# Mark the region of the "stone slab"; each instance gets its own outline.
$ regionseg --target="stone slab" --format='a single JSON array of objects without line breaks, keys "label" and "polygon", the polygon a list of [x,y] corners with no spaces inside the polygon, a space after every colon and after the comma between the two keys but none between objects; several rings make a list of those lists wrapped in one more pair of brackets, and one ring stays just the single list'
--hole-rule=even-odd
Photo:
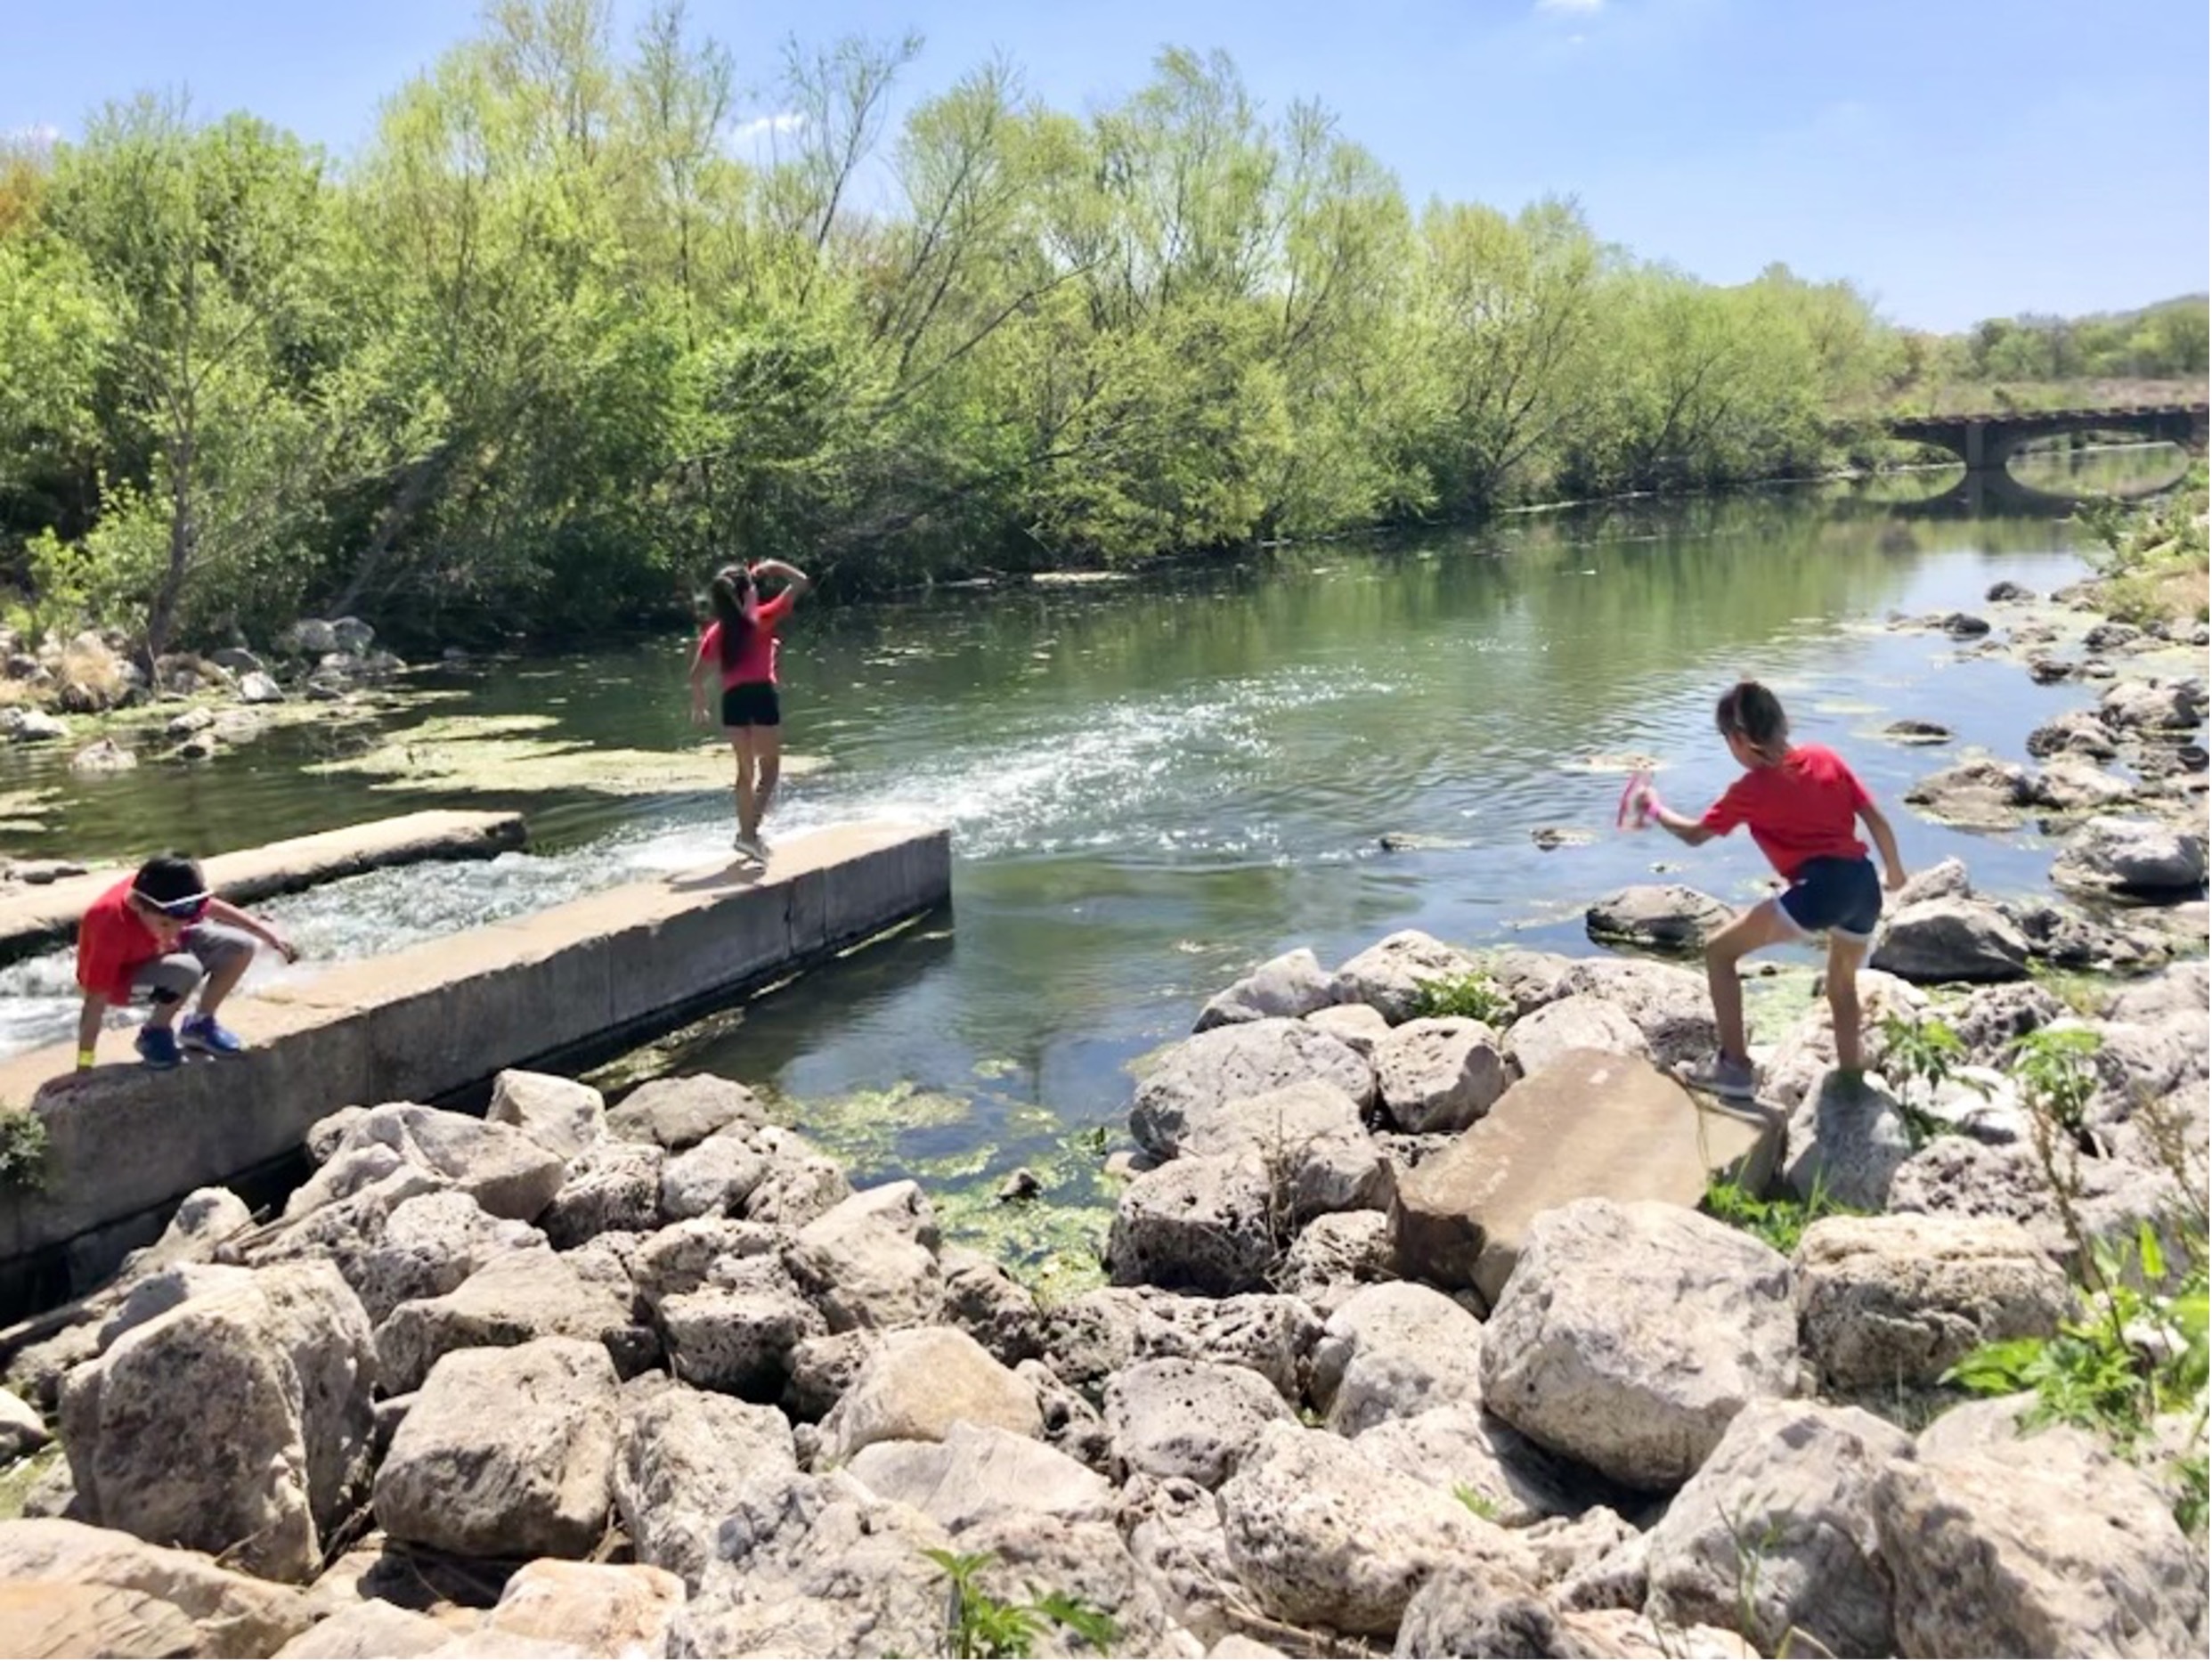
[{"label": "stone slab", "polygon": [[1784,1130],[1781,1116],[1755,1106],[1735,1107],[1695,1096],[1640,1058],[1578,1048],[1509,1088],[1485,1116],[1438,1154],[1401,1176],[1389,1220],[1401,1274],[1450,1290],[1469,1288],[1494,1305],[1517,1261],[1530,1225],[1540,1213],[1578,1199],[1655,1200],[1696,1208],[1714,1176],[1726,1176],[1756,1191],[1771,1179]]},{"label": "stone slab", "polygon": [[[946,831],[869,823],[834,827],[780,843],[764,874],[729,866],[629,885],[232,999],[225,1018],[252,1046],[243,1057],[195,1062],[166,1075],[121,1063],[76,1075],[67,1043],[0,1062],[0,1102],[29,1104],[46,1122],[51,1145],[44,1191],[0,1193],[0,1306],[39,1259],[79,1241],[128,1240],[117,1226],[167,1207],[186,1194],[291,1156],[315,1120],[345,1105],[451,1098],[499,1071],[590,1045],[639,1036],[658,1020],[798,971],[949,900],[951,849]],[[112,1267],[121,1246],[71,1253],[69,1280],[79,1283]]]},{"label": "stone slab", "polygon": [[[487,858],[525,844],[525,818],[515,812],[423,811],[205,858],[201,862],[215,892],[240,906],[378,868],[441,860]],[[73,939],[78,921],[90,903],[136,868],[116,867],[0,896],[0,962],[11,961]]]}]

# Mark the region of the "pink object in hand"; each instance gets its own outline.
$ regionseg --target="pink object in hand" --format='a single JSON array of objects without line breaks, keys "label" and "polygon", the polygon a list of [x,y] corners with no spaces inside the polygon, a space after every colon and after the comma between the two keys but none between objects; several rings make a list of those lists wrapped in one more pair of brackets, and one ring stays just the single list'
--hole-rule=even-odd
[{"label": "pink object in hand", "polygon": [[1650,822],[1650,797],[1652,777],[1647,770],[1639,769],[1632,773],[1623,789],[1616,811],[1616,827],[1639,831],[1645,829]]}]

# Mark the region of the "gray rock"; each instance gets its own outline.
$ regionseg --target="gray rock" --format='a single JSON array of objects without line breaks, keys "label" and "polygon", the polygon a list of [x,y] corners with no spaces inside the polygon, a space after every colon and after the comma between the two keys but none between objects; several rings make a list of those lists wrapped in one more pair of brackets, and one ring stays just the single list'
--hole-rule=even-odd
[{"label": "gray rock", "polygon": [[2040,759],[2070,754],[2096,761],[2108,761],[2118,755],[2118,747],[2110,729],[2091,712],[2074,710],[2031,730],[2024,744],[2029,756]]},{"label": "gray rock", "polygon": [[1375,1101],[1374,1074],[1367,1061],[1346,1046],[1304,1022],[1281,1017],[1238,1023],[1203,1032],[1172,1047],[1140,1083],[1131,1117],[1131,1129],[1141,1147],[1159,1159],[1173,1157],[1191,1114],[1289,1086],[1314,1080],[1335,1085],[1363,1110]]},{"label": "gray rock", "polygon": [[1883,927],[1870,959],[1872,967],[1915,982],[1992,982],[2024,979],[2029,949],[2016,926],[1993,906],[1980,900],[1953,899],[1932,900],[1899,908]]},{"label": "gray rock", "polygon": [[754,1221],[797,1230],[832,1211],[853,1194],[842,1167],[796,1134],[771,1125],[750,1134],[747,1145],[770,1160],[769,1170],[745,1201],[745,1216]]},{"label": "gray rock", "polygon": [[630,1342],[631,1316],[624,1303],[603,1288],[585,1283],[569,1262],[545,1248],[526,1248],[497,1255],[448,1294],[401,1303],[375,1331],[380,1380],[387,1392],[403,1392],[422,1388],[436,1362],[449,1353],[477,1348],[515,1346],[556,1336],[595,1342],[612,1350],[625,1350]]},{"label": "gray rock", "polygon": [[275,1653],[278,1662],[325,1658],[335,1662],[430,1656],[455,1638],[454,1629],[431,1617],[378,1598],[368,1598],[326,1618]]},{"label": "gray rock", "polygon": [[2151,895],[2200,891],[2207,881],[2206,838],[2153,820],[2100,815],[2086,820],[2062,845],[2053,865],[2052,879],[2063,887],[2086,892]]},{"label": "gray rock", "polygon": [[1279,1280],[1290,1293],[1314,1305],[1326,1300],[1330,1308],[1321,1312],[1325,1316],[1360,1286],[1396,1279],[1397,1267],[1388,1214],[1379,1209],[1332,1214],[1317,1218],[1302,1229],[1282,1259]]},{"label": "gray rock", "polygon": [[823,1423],[823,1452],[829,1458],[842,1461],[874,1443],[886,1441],[941,1441],[955,1421],[996,1427],[1019,1436],[1040,1438],[1044,1428],[1036,1393],[967,1335],[951,1327],[925,1327],[893,1332],[863,1363],[851,1386]]},{"label": "gray rock", "polygon": [[592,1145],[570,1163],[567,1176],[539,1220],[546,1236],[558,1250],[568,1251],[608,1232],[649,1234],[663,1226],[662,1181],[667,1156],[661,1146],[606,1138]]},{"label": "gray rock", "polygon": [[486,1123],[472,1117],[406,1103],[377,1107],[349,1124],[324,1166],[287,1202],[286,1217],[297,1218],[352,1191],[337,1177],[353,1154],[384,1154],[468,1192],[492,1216],[532,1222],[558,1192],[565,1174],[563,1161],[511,1127]]},{"label": "gray rock", "polygon": [[1291,1222],[1291,1195],[1271,1185],[1261,1162],[1248,1157],[1183,1157],[1135,1178],[1120,1195],[1110,1230],[1105,1259],[1115,1285],[1148,1284],[1223,1295],[1262,1290],[1277,1253],[1278,1232],[1287,1234]]},{"label": "gray rock", "polygon": [[613,1480],[614,1501],[640,1562],[673,1572],[695,1592],[712,1560],[720,1521],[737,1508],[744,1495],[764,1478],[773,1481],[797,1475],[791,1425],[777,1410],[703,1392],[675,1388],[629,1404],[621,1415]]},{"label": "gray rock", "polygon": [[1373,1062],[1382,1107],[1399,1129],[1419,1133],[1461,1130],[1485,1113],[1509,1083],[1504,1056],[1496,1034],[1484,1023],[1461,1016],[1408,1020],[1376,1046]]},{"label": "gray rock", "polygon": [[681,1153],[667,1156],[662,1167],[660,1208],[662,1215],[671,1222],[701,1216],[736,1216],[770,1171],[771,1161],[752,1148],[745,1136],[721,1132]]},{"label": "gray rock", "polygon": [[1667,1068],[1709,1055],[1718,1043],[1704,974],[1673,965],[1622,957],[1598,957],[1570,961],[1557,984],[1558,996],[1591,995],[1609,1002],[1632,1021],[1643,1034],[1649,1056],[1657,1066]]},{"label": "gray rock", "polygon": [[718,1276],[719,1283],[662,1298],[657,1310],[673,1373],[687,1384],[760,1401],[774,1401],[782,1394],[789,1380],[791,1353],[803,1339],[826,1334],[827,1324],[777,1259],[762,1257],[737,1261],[735,1273]]},{"label": "gray rock", "polygon": [[1387,1420],[1411,1417],[1444,1404],[1480,1405],[1483,1327],[1474,1316],[1445,1295],[1415,1283],[1389,1283],[1356,1292],[1330,1318],[1313,1354],[1313,1397],[1333,1431],[1353,1437]]},{"label": "gray rock", "polygon": [[[1900,1167],[1891,1185],[1891,1211],[1954,1217],[2009,1218],[2025,1227],[2039,1249],[2055,1261],[2068,1262],[2075,1254],[2072,1238],[2037,1153],[2027,1144],[1992,1145],[1961,1137],[1938,1137]],[[2122,1158],[2084,1158],[2072,1165],[2069,1179],[2079,1191],[2070,1203],[2077,1222],[2090,1240],[2117,1243],[2134,1240],[2143,1224],[2167,1228],[2177,1205],[2184,1203],[2182,1187],[2172,1173]]]},{"label": "gray rock", "polygon": [[1884,737],[1900,744],[1915,746],[1940,745],[1950,742],[1956,737],[1952,729],[1941,724],[1917,719],[1905,719],[1891,722],[1883,729]]},{"label": "gray rock", "polygon": [[1734,913],[1725,902],[1683,884],[1635,884],[1591,904],[1585,916],[1586,931],[1594,941],[1631,944],[1657,950],[1689,952],[1702,949],[1705,938],[1728,924]]},{"label": "gray rock", "polygon": [[1183,1117],[1175,1153],[1180,1155],[1256,1161],[1267,1174],[1271,1188],[1286,1196],[1294,1224],[1330,1212],[1387,1205],[1391,1193],[1391,1169],[1387,1159],[1366,1132],[1357,1104],[1334,1083],[1310,1080],[1221,1104],[1192,1105]]},{"label": "gray rock", "polygon": [[1403,1658],[1582,1658],[1606,1654],[1584,1643],[1548,1601],[1530,1590],[1470,1566],[1448,1565],[1428,1577],[1408,1602],[1396,1637],[1393,1656]]},{"label": "gray rock", "polygon": [[1200,1014],[1195,1027],[1200,1032],[1223,1025],[1270,1018],[1306,1016],[1340,1002],[1336,976],[1323,969],[1309,948],[1299,948],[1269,961],[1211,999]]},{"label": "gray rock", "polygon": [[956,1535],[1007,1511],[1044,1515],[1069,1522],[1110,1522],[1115,1512],[1113,1488],[1103,1477],[1044,1444],[998,1428],[958,1422],[949,1427],[942,1442],[875,1442],[858,1451],[847,1466],[851,1475],[882,1498],[912,1507]]},{"label": "gray rock", "polygon": [[323,1538],[346,1519],[368,1469],[376,1363],[368,1323],[353,1291],[329,1265],[297,1264],[254,1272],[239,1283],[187,1301],[120,1336],[99,1360],[70,1373],[61,1397],[61,1433],[86,1518],[146,1538],[219,1553],[270,1579],[305,1581],[319,1568]]},{"label": "gray rock", "polygon": [[1364,1003],[1336,1004],[1309,1014],[1305,1019],[1309,1025],[1346,1045],[1359,1055],[1370,1059],[1376,1045],[1390,1031],[1390,1024],[1378,1010]]},{"label": "gray rock", "polygon": [[1804,1096],[1792,1113],[1787,1130],[1784,1177],[1790,1190],[1801,1200],[1810,1200],[1817,1191],[1848,1207],[1870,1212],[1883,1210],[1895,1173],[1914,1151],[1914,1140],[1898,1100],[1876,1080],[1829,1072]]},{"label": "gray rock", "polygon": [[1547,1518],[1571,1516],[1585,1510],[1604,1486],[1593,1475],[1554,1456],[1465,1397],[1439,1405],[1419,1409],[1408,1417],[1380,1420],[1357,1434],[1354,1446],[1372,1461],[1445,1493],[1468,1492],[1482,1503],[1484,1516],[1508,1528],[1521,1528]]},{"label": "gray rock", "polygon": [[2195,729],[2204,720],[2205,702],[2202,684],[2195,681],[2166,682],[2127,680],[2118,681],[2105,692],[2097,713],[2102,721],[2118,733]]},{"label": "gray rock", "polygon": [[1524,1077],[1536,1074],[1573,1050],[1593,1050],[1648,1057],[1649,1047],[1641,1030],[1616,1004],[1597,995],[1580,992],[1545,1006],[1515,1022],[1504,1035],[1504,1055]]},{"label": "gray rock", "polygon": [[613,1366],[601,1346],[554,1336],[505,1348],[463,1350],[440,1358],[396,1435],[374,1487],[378,1523],[394,1538],[469,1557],[584,1557],[599,1543],[611,1510],[618,1386]]},{"label": "gray rock", "polygon": [[1268,1423],[1296,1421],[1288,1405],[1271,1383],[1248,1369],[1190,1359],[1138,1361],[1111,1378],[1106,1389],[1105,1419],[1116,1455],[1127,1469],[1159,1478],[1185,1478],[1214,1489],[1232,1474]]},{"label": "gray rock", "polygon": [[1796,1324],[1787,1262],[1757,1241],[1677,1206],[1589,1200],[1539,1215],[1483,1338],[1481,1374],[1484,1402],[1492,1412],[1535,1441],[1631,1487],[1657,1487],[1680,1482],[1696,1471],[1747,1402],[1790,1393],[1797,1379]]},{"label": "gray rock", "polygon": [[1133,1335],[1124,1365],[1151,1359],[1191,1359],[1248,1370],[1267,1380],[1285,1400],[1295,1404],[1305,1397],[1306,1359],[1322,1335],[1322,1321],[1307,1305],[1295,1298],[1275,1293],[1250,1293],[1217,1298],[1183,1297],[1147,1289],[1142,1291],[1136,1306]]},{"label": "gray rock", "polygon": [[606,1135],[605,1103],[600,1091],[572,1079],[511,1068],[496,1076],[484,1119],[491,1123],[509,1125],[568,1162]]},{"label": "gray rock", "polygon": [[468,1194],[458,1190],[410,1197],[392,1209],[379,1234],[360,1252],[337,1255],[337,1261],[356,1292],[371,1324],[382,1324],[403,1303],[449,1294],[491,1261],[507,1253],[545,1246],[545,1236],[530,1226],[492,1217]]},{"label": "gray rock", "polygon": [[639,1087],[607,1112],[608,1135],[629,1141],[655,1143],[672,1153],[685,1150],[732,1126],[763,1127],[769,1123],[767,1109],[747,1088],[713,1075],[699,1074],[655,1079]]},{"label": "gray rock", "polygon": [[1039,1311],[1037,1297],[993,1259],[965,1248],[946,1247],[939,1253],[944,1284],[943,1310],[945,1322],[968,1333],[1001,1362],[1010,1366],[1040,1353]]},{"label": "gray rock", "polygon": [[1931,1386],[1952,1365],[1985,1341],[2053,1336],[2073,1302],[2065,1280],[2023,1228],[2009,1220],[1900,1216],[1822,1218],[1807,1228],[1795,1257],[1796,1292],[1803,1345],[1831,1391]]},{"label": "gray rock", "polygon": [[45,1446],[52,1440],[40,1414],[12,1392],[0,1389],[0,1466]]},{"label": "gray rock", "polygon": [[2139,788],[2130,781],[2101,768],[2086,758],[2062,754],[2052,759],[2033,782],[2036,805],[2059,814],[2097,812],[2127,805],[2135,800]]},{"label": "gray rock", "polygon": [[1942,1018],[1962,1042],[1972,1064],[1998,1065],[2007,1062],[2018,1039],[2067,1014],[2067,1006],[2041,985],[2027,982],[1976,989],[1958,1007],[1944,1012]]},{"label": "gray rock", "polygon": [[1431,983],[1452,980],[1473,973],[1478,965],[1471,957],[1418,930],[1399,931],[1344,963],[1335,974],[1341,998],[1374,1006],[1393,1024],[1414,1018],[1422,1005],[1424,988]]},{"label": "gray rock", "polygon": [[124,1532],[57,1519],[0,1521],[0,1588],[6,1589],[7,1609],[0,1616],[0,1631],[12,1655],[122,1655],[267,1656],[308,1628],[315,1617],[308,1596],[299,1590],[224,1568],[198,1553],[150,1545]]},{"label": "gray rock", "polygon": [[1972,830],[2006,830],[2019,826],[2037,801],[2037,783],[2026,770],[1989,757],[1972,757],[1919,780],[1907,789],[1903,799],[1937,822]]},{"label": "gray rock", "polygon": [[854,1194],[800,1229],[785,1259],[802,1291],[823,1312],[833,1332],[858,1328],[887,1328],[935,1322],[942,1314],[943,1278],[938,1258],[939,1237],[933,1210],[918,1186],[907,1180]]}]

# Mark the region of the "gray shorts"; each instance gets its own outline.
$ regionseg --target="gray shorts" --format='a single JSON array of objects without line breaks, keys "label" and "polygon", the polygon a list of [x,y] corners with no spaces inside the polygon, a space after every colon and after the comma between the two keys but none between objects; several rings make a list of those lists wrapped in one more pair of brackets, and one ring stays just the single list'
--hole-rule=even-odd
[{"label": "gray shorts", "polygon": [[165,1005],[176,1004],[191,995],[206,976],[232,963],[250,961],[259,942],[242,931],[223,925],[202,923],[188,927],[180,939],[178,950],[148,963],[138,970],[132,982],[134,1001]]}]

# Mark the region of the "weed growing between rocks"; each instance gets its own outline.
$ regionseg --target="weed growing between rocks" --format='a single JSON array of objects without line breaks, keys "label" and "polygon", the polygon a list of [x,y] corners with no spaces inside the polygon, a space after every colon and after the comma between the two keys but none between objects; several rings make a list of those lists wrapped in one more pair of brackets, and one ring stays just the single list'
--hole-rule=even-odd
[{"label": "weed growing between rocks", "polygon": [[1932,1015],[1901,1016],[1893,1013],[1883,1015],[1881,1031],[1885,1070],[1891,1074],[1898,1104],[1912,1146],[1916,1152],[1946,1128],[1931,1112],[1937,1095],[1967,1057],[1967,1046],[1947,1022]]},{"label": "weed growing between rocks", "polygon": [[945,1654],[960,1658],[1028,1658],[1045,1623],[1056,1624],[1102,1654],[1107,1651],[1118,1637],[1118,1625],[1108,1613],[1063,1593],[1049,1593],[1032,1602],[1008,1605],[993,1598],[982,1589],[977,1577],[994,1558],[990,1552],[960,1553],[943,1549],[924,1549],[924,1555],[944,1570],[950,1585]]},{"label": "weed growing between rocks", "polygon": [[1829,1193],[1823,1179],[1816,1178],[1809,1198],[1801,1201],[1788,1195],[1769,1200],[1753,1194],[1729,1179],[1715,1178],[1709,1184],[1703,1206],[1707,1214],[1759,1239],[1785,1257],[1794,1252],[1807,1226],[1825,1216],[1866,1216],[1862,1209],[1846,1205]]},{"label": "weed growing between rocks", "polygon": [[1471,971],[1465,974],[1419,982],[1415,1014],[1419,1017],[1465,1017],[1500,1029],[1514,1020],[1515,1011],[1513,1004],[1483,972]]},{"label": "weed growing between rocks", "polygon": [[0,1105],[0,1189],[37,1190],[44,1188],[49,1147],[48,1131],[43,1120],[28,1110]]}]

